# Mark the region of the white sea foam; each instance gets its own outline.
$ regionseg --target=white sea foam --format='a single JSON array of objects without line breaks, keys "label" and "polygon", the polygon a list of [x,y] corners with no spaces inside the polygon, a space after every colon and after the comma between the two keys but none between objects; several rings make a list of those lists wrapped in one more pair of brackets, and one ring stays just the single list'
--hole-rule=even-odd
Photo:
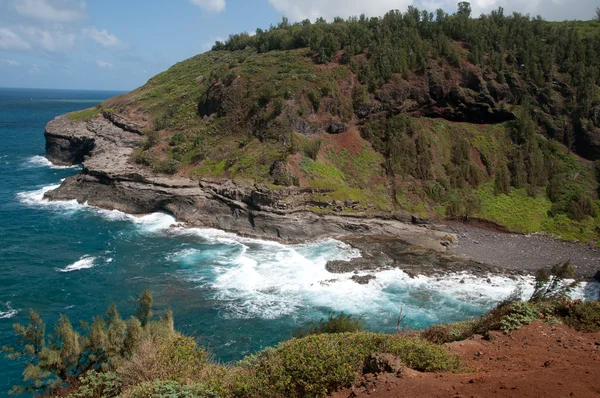
[{"label": "white sea foam", "polygon": [[6,302],[3,306],[0,306],[0,308],[4,308],[4,311],[0,311],[0,319],[6,319],[11,318],[18,313],[18,310],[13,309],[10,302]]},{"label": "white sea foam", "polygon": [[85,255],[75,262],[69,265],[63,269],[58,269],[59,272],[71,272],[80,270],[93,268],[96,264],[97,258]]},{"label": "white sea foam", "polygon": [[43,187],[37,190],[22,192],[16,195],[18,200],[22,203],[29,206],[36,207],[44,206],[53,210],[67,211],[70,213],[81,210],[88,210],[110,221],[127,221],[132,222],[145,232],[153,233],[163,231],[174,225],[179,225],[173,216],[160,212],[139,216],[132,215],[116,210],[107,210],[92,206],[90,206],[86,203],[80,204],[76,200],[62,201],[51,201],[43,198],[45,193],[58,188],[61,184],[56,184]]},{"label": "white sea foam", "polygon": [[55,169],[76,169],[81,167],[79,165],[63,166],[59,165],[55,165],[51,162],[44,156],[37,155],[28,158],[25,163],[25,167],[31,168],[44,167]]},{"label": "white sea foam", "polygon": [[[51,202],[43,199],[43,194],[59,186],[54,185],[17,195],[23,204],[73,210],[86,209],[108,220],[133,222],[144,233],[165,233],[176,236],[196,237],[200,243],[215,247],[208,252],[190,247],[166,255],[165,260],[191,265],[202,262],[206,267],[185,269],[182,275],[189,281],[211,289],[216,299],[225,304],[224,317],[249,318],[258,317],[270,319],[293,314],[301,308],[314,308],[324,311],[332,310],[355,314],[363,314],[394,322],[400,306],[414,319],[430,323],[439,321],[456,320],[487,310],[516,290],[520,291],[523,298],[528,298],[533,291],[534,277],[508,278],[500,275],[483,278],[465,273],[434,277],[419,276],[413,279],[399,269],[376,272],[376,279],[365,285],[358,284],[351,279],[354,274],[331,274],[324,268],[328,260],[347,260],[361,255],[358,251],[343,243],[332,239],[299,245],[286,245],[276,242],[240,237],[234,234],[214,229],[185,228],[169,214],[155,213],[143,216],[135,216],[114,210],[105,210],[72,201],[64,202]],[[600,290],[600,283],[581,285],[572,295],[576,298],[595,298]],[[94,267],[98,262],[98,258],[86,256],[59,271],[67,272]]]},{"label": "white sea foam", "polygon": [[36,207],[44,206],[54,210],[68,211],[71,212],[78,210],[82,207],[76,200],[64,201],[50,201],[44,198],[45,193],[58,188],[60,184],[41,187],[41,188],[36,190],[17,193],[16,198],[22,203],[29,206]]}]

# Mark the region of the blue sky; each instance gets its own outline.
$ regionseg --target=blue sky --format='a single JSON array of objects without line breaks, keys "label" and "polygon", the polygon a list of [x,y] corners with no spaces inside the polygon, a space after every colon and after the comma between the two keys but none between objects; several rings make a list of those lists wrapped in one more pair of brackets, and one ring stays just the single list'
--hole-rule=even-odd
[{"label": "blue sky", "polygon": [[[405,10],[408,5],[433,10],[440,7],[451,13],[457,8],[455,0],[201,0],[0,0],[0,87],[130,90],[144,84],[151,77],[177,62],[210,49],[215,40],[222,40],[230,34],[245,31],[252,32],[258,27],[264,28],[278,22],[284,14],[294,21],[308,18],[358,15],[362,13],[372,16],[381,15],[391,9]],[[475,15],[503,6],[506,12],[516,11],[538,15],[550,20],[579,19],[590,19],[596,7],[595,1],[585,0],[475,0],[471,2]]]}]

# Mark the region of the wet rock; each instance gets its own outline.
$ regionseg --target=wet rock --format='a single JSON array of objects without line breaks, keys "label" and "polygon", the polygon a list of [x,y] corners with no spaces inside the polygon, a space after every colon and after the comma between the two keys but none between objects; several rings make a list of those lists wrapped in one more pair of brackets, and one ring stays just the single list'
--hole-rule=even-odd
[{"label": "wet rock", "polygon": [[350,278],[354,281],[359,284],[363,285],[368,284],[371,280],[375,280],[376,278],[376,276],[372,275],[366,275],[362,276],[356,275],[354,275]]}]

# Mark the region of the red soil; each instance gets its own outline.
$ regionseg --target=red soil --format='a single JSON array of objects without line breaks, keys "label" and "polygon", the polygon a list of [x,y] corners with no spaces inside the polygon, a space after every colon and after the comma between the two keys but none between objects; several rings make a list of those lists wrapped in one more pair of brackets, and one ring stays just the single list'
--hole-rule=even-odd
[{"label": "red soil", "polygon": [[534,323],[505,335],[498,332],[491,333],[496,338],[492,341],[484,341],[479,337],[464,341],[448,344],[448,349],[461,356],[466,364],[475,371],[467,374],[404,372],[399,378],[393,374],[365,375],[361,380],[362,388],[356,387],[335,393],[331,396],[335,398],[360,397],[384,398],[399,397],[557,397],[600,397],[600,332],[592,333],[581,333],[562,325],[551,325],[540,323]]}]

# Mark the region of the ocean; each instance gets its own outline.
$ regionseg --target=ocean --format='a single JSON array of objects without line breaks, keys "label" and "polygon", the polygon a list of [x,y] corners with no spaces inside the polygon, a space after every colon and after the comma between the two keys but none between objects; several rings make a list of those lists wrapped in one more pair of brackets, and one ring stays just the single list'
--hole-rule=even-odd
[{"label": "ocean", "polygon": [[[377,279],[362,286],[350,280],[351,274],[329,274],[324,267],[329,259],[346,259],[359,255],[352,248],[332,239],[298,245],[288,245],[239,237],[217,230],[189,229],[177,223],[170,215],[159,213],[138,217],[70,202],[49,203],[43,200],[43,193],[57,186],[65,178],[79,172],[79,167],[56,167],[44,158],[44,125],[57,115],[89,107],[119,93],[90,91],[0,89],[0,346],[17,343],[11,326],[16,322],[27,323],[29,308],[37,310],[51,329],[60,314],[66,314],[74,324],[104,312],[110,303],[115,303],[124,318],[134,313],[136,296],[147,287],[155,298],[155,313],[159,314],[168,306],[174,311],[176,328],[183,333],[192,334],[222,362],[232,361],[288,338],[307,321],[320,319],[332,312],[343,312],[363,317],[369,330],[394,332],[401,307],[405,316],[403,326],[419,329],[435,323],[462,320],[480,315],[507,296],[518,286],[527,294],[532,289],[531,278],[513,280],[498,275],[486,280],[467,275],[454,275],[438,278],[411,278],[400,270],[377,272]],[[20,381],[24,363],[0,358],[0,396],[5,396],[10,387]]]}]

